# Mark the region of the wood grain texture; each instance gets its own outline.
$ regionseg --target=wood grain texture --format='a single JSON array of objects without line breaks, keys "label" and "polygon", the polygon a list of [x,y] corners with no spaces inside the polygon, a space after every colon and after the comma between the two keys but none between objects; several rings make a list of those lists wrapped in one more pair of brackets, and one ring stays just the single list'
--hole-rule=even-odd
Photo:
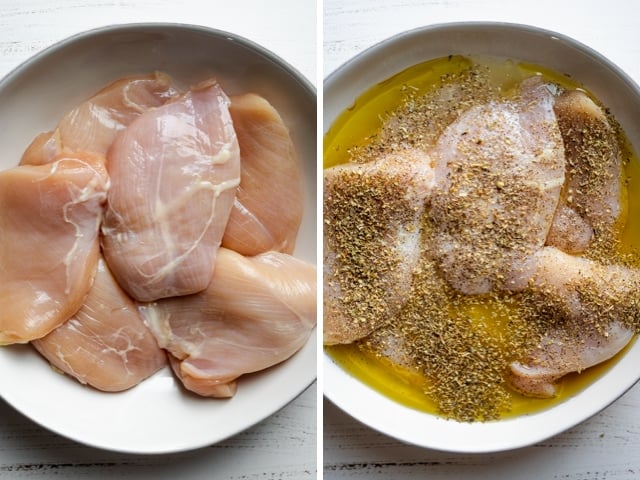
[{"label": "wood grain texture", "polygon": [[575,1],[539,0],[533,3],[520,0],[507,2],[500,0],[342,0],[324,0],[323,33],[323,72],[325,77],[347,60],[364,49],[397,33],[425,25],[452,22],[477,21],[492,21],[527,24],[563,33],[589,46],[607,57],[635,79],[640,78],[640,33],[637,28],[637,20],[640,13],[640,5],[624,0],[613,0],[605,2],[594,0]]},{"label": "wood grain texture", "polygon": [[266,2],[251,0],[236,0],[229,2],[214,2],[207,0],[184,0],[179,2],[168,0],[57,0],[53,2],[46,0],[0,0],[0,76],[4,74],[28,57],[55,42],[80,32],[107,25],[127,23],[165,22],[202,25],[235,33],[267,47],[296,68],[315,84],[317,67],[316,57],[316,3],[311,1],[277,0]]},{"label": "wood grain texture", "polygon": [[503,479],[612,479],[632,479],[640,477],[640,424],[637,420],[637,413],[640,402],[640,388],[628,393],[605,411],[570,430],[533,446],[513,451],[481,455],[468,455],[440,452],[407,445],[371,430],[346,415],[328,401],[324,401],[324,479],[357,479],[380,478],[409,479],[427,471],[429,479],[467,479],[480,478]]},{"label": "wood grain texture", "polygon": [[[325,479],[408,479],[419,478],[460,480],[482,478],[497,480],[538,479],[589,480],[640,478],[640,385],[636,385],[616,402],[599,414],[568,431],[530,447],[508,452],[483,455],[469,455],[446,453],[407,445],[371,430],[350,417],[325,399],[323,405],[323,470]],[[588,45],[613,61],[636,81],[640,83],[640,30],[636,25],[640,12],[639,4],[620,0],[604,2],[592,0],[559,2],[554,0],[540,0],[536,2],[485,0],[324,0],[323,29],[323,73],[325,77],[346,61],[365,49],[393,35],[412,28],[437,23],[486,20],[528,24],[564,33]]]},{"label": "wood grain texture", "polygon": [[[315,383],[294,401],[271,417],[250,429],[216,445],[190,452],[159,456],[147,456],[120,454],[87,447],[50,432],[27,419],[0,399],[0,479],[76,478],[205,479],[311,479],[317,477],[317,387]],[[316,3],[293,0],[213,2],[208,0],[64,0],[0,0],[0,78],[22,62],[55,42],[89,29],[118,23],[166,22],[202,25],[235,33],[262,45],[271,50],[296,68],[312,82],[316,84]]]}]

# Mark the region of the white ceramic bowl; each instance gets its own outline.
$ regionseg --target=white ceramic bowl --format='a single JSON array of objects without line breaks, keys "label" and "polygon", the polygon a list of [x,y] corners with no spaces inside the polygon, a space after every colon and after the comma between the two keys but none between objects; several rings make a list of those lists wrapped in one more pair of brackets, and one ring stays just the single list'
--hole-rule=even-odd
[{"label": "white ceramic bowl", "polygon": [[[305,212],[295,255],[310,262],[316,262],[316,96],[314,87],[299,73],[266,49],[233,34],[195,26],[167,24],[141,24],[109,27],[86,32],[62,41],[39,53],[6,76],[0,83],[0,144],[2,148],[0,168],[5,169],[16,165],[24,148],[38,132],[51,129],[68,109],[119,77],[158,70],[166,72],[186,86],[214,74],[229,94],[253,91],[266,97],[279,110],[290,129],[296,148],[303,163],[305,190]],[[304,348],[286,362],[266,371],[240,379],[237,395],[229,401],[199,398],[182,390],[167,368],[127,392],[108,394],[84,387],[69,377],[54,373],[45,361],[28,346],[0,347],[0,395],[15,408],[44,427],[85,444],[117,451],[139,453],[163,453],[187,450],[218,442],[253,425],[274,413],[296,397],[314,381],[316,374],[316,337],[314,333]]]},{"label": "white ceramic bowl", "polygon": [[[640,144],[640,89],[628,76],[604,57],[588,47],[560,34],[527,26],[501,23],[474,23],[436,25],[405,32],[380,43],[363,52],[330,75],[324,82],[324,133],[339,114],[353,103],[358,96],[374,85],[409,67],[428,60],[455,54],[506,57],[547,67],[571,77],[584,85],[609,107],[638,151]],[[636,342],[610,370],[581,392],[552,408],[533,414],[483,423],[461,423],[420,412],[396,403],[350,376],[325,353],[323,363],[324,394],[336,405],[355,418],[374,429],[408,443],[439,450],[461,452],[491,452],[527,446],[550,437],[583,421],[612,403],[640,379],[640,343]]]}]

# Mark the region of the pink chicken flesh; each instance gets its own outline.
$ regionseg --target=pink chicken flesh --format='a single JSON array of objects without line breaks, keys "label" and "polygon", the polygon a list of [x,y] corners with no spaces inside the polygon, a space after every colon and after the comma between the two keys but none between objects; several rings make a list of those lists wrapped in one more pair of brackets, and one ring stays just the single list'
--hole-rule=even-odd
[{"label": "pink chicken flesh", "polygon": [[100,259],[95,280],[84,303],[79,311],[65,323],[46,336],[33,342],[34,347],[54,366],[84,384],[88,384],[100,390],[112,392],[126,390],[136,385],[166,365],[166,355],[142,320],[135,303],[118,285],[108,269],[104,261]]},{"label": "pink chicken flesh", "polygon": [[240,147],[241,163],[241,180],[222,242],[223,246],[245,255],[254,255],[268,251],[293,252],[298,231],[302,220],[303,204],[302,182],[299,164],[289,132],[275,108],[265,99],[254,93],[231,97],[230,111]]},{"label": "pink chicken flesh", "polygon": [[160,106],[177,95],[177,90],[173,87],[171,78],[163,73],[158,72],[151,74],[128,77],[115,81],[67,113],[60,121],[55,130],[38,135],[26,149],[20,163],[36,165],[49,162],[58,152],[89,151],[106,155],[117,134],[145,111]]},{"label": "pink chicken flesh", "polygon": [[186,388],[203,396],[228,397],[235,393],[235,381],[240,375],[261,370],[286,360],[304,345],[316,324],[316,267],[285,254],[270,252],[253,257],[245,257],[228,249],[220,248],[212,281],[205,291],[188,297],[164,299],[140,306],[144,319],[161,346],[169,351],[173,369]]},{"label": "pink chicken flesh", "polygon": [[148,301],[171,296],[192,294],[205,289],[210,282],[217,253],[240,180],[240,165],[239,148],[228,108],[229,100],[216,81],[207,81],[195,87],[179,99],[144,113],[118,135],[108,154],[108,169],[113,183],[108,196],[108,206],[102,228],[102,245],[106,261],[120,284],[131,296],[140,301]]},{"label": "pink chicken flesh", "polygon": [[0,173],[0,284],[0,344],[24,343],[45,335],[63,323],[80,308],[95,276],[99,254],[99,228],[109,182],[101,157],[96,155],[77,154],[56,158],[51,164],[36,166],[19,166]]}]

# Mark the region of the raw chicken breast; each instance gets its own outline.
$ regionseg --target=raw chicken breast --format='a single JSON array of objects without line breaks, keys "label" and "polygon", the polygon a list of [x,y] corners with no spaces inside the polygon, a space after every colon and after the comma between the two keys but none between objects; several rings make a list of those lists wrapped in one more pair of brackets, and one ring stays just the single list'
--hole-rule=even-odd
[{"label": "raw chicken breast", "polygon": [[539,297],[546,313],[556,320],[544,335],[542,341],[529,353],[528,358],[515,362],[511,366],[511,383],[520,391],[530,396],[547,397],[555,395],[555,381],[570,372],[578,372],[611,358],[629,343],[635,332],[631,325],[637,321],[640,304],[640,271],[619,265],[602,265],[592,260],[572,256],[552,247],[545,247],[534,255],[530,260],[534,274],[528,287]]},{"label": "raw chicken breast", "polygon": [[178,94],[177,90],[173,87],[171,78],[164,73],[156,72],[152,74],[128,77],[115,81],[67,113],[58,124],[56,130],[38,135],[22,155],[21,164],[30,164],[34,165],[46,163],[57,153],[63,151],[89,151],[106,155],[116,135],[142,113],[152,108],[160,106]]},{"label": "raw chicken breast", "polygon": [[207,397],[220,398],[229,398],[234,396],[237,391],[237,380],[232,380],[228,381],[222,380],[216,375],[210,375],[205,372],[201,372],[196,369],[192,368],[187,364],[183,364],[182,360],[177,358],[172,355],[168,355],[170,365],[175,375],[186,389],[199,395]]},{"label": "raw chicken breast", "polygon": [[58,135],[53,131],[49,131],[38,134],[29,145],[23,154],[20,161],[19,165],[40,165],[48,163],[53,160],[62,149],[59,144]]},{"label": "raw chicken breast", "polygon": [[323,338],[325,344],[349,343],[366,336],[392,319],[405,302],[410,290],[413,272],[420,256],[421,217],[433,187],[433,167],[430,157],[422,151],[409,149],[384,156],[376,161],[363,164],[346,164],[326,169],[324,175],[324,304]]},{"label": "raw chicken breast", "polygon": [[88,384],[100,390],[112,392],[125,390],[136,385],[166,365],[166,355],[142,320],[136,304],[118,285],[108,269],[104,261],[100,259],[94,283],[80,310],[65,323],[46,336],[33,342],[34,347],[55,367],[84,384]]},{"label": "raw chicken breast", "polygon": [[141,301],[194,293],[205,289],[210,282],[217,253],[240,180],[239,148],[228,109],[229,101],[217,82],[211,80],[198,85],[180,99],[144,113],[116,138],[108,154],[108,168],[112,183],[108,198],[108,206],[102,228],[102,242],[105,259],[120,285],[134,298]]},{"label": "raw chicken breast", "polygon": [[300,168],[289,132],[277,111],[263,97],[253,94],[231,97],[230,111],[240,147],[241,163],[241,180],[221,245],[244,255],[254,255],[268,251],[293,252],[296,238],[302,220],[303,208],[303,195]]},{"label": "raw chicken breast", "polygon": [[616,133],[604,112],[582,91],[574,90],[565,92],[557,98],[554,107],[566,151],[566,178],[559,207],[546,243],[569,253],[578,253],[584,251],[591,243],[595,231],[601,236],[610,236],[615,232],[611,229],[619,219],[623,210],[622,181],[622,161],[618,146]]},{"label": "raw chicken breast", "polygon": [[438,260],[442,274],[454,288],[465,294],[480,294],[499,289],[511,289],[514,272],[526,258],[544,245],[558,202],[565,169],[563,145],[553,109],[553,95],[537,76],[521,82],[517,97],[511,101],[494,101],[470,108],[443,132],[434,150],[436,180],[430,215],[435,227],[434,255]]},{"label": "raw chicken breast", "polygon": [[171,353],[173,367],[187,389],[205,396],[231,396],[235,391],[234,381],[243,374],[262,370],[287,359],[303,346],[309,337],[316,323],[316,267],[285,254],[270,252],[253,257],[246,257],[222,247],[218,254],[213,279],[205,291],[191,296],[163,299],[140,307],[145,321],[156,337],[160,345]]},{"label": "raw chicken breast", "polygon": [[23,343],[44,336],[64,322],[80,308],[95,275],[99,252],[98,232],[109,182],[101,156],[77,153],[73,156],[58,157],[50,164],[38,166],[19,166],[0,173],[0,285],[0,344]]}]

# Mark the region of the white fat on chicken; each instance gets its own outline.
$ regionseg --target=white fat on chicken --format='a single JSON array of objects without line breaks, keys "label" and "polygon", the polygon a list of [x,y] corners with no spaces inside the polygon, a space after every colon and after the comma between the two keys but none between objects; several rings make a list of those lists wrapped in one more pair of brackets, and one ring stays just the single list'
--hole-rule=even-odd
[{"label": "white fat on chicken", "polygon": [[210,282],[216,256],[240,181],[240,159],[238,143],[228,109],[229,99],[215,80],[209,80],[197,85],[180,98],[142,114],[117,136],[108,154],[108,169],[112,182],[108,197],[108,206],[102,227],[102,243],[105,259],[121,286],[136,300],[148,301],[171,296],[192,294],[205,289]]},{"label": "white fat on chicken", "polygon": [[178,95],[170,76],[160,72],[151,74],[126,77],[113,82],[65,114],[59,122],[55,130],[39,134],[25,150],[20,163],[35,165],[47,163],[57,154],[64,151],[88,151],[105,155],[118,132],[122,130],[143,112],[161,105]]},{"label": "white fat on chicken", "polygon": [[221,245],[244,255],[254,255],[268,251],[280,251],[284,253],[293,253],[297,235],[302,219],[304,202],[300,166],[289,131],[276,109],[263,97],[251,93],[231,97],[230,111],[240,148],[241,180]]},{"label": "white fat on chicken", "polygon": [[164,299],[139,306],[144,319],[161,346],[168,350],[174,371],[187,389],[203,396],[220,397],[231,397],[236,391],[236,379],[242,375],[262,370],[288,359],[306,343],[316,325],[316,267],[281,252],[269,252],[252,257],[246,257],[222,247],[218,254],[212,281],[205,291],[185,297]]},{"label": "white fat on chicken", "polygon": [[350,163],[329,168],[324,171],[324,261],[323,339],[325,344],[350,343],[368,335],[388,321],[399,311],[409,295],[413,272],[420,257],[421,219],[433,186],[433,165],[431,159],[423,150],[408,149],[386,155],[376,161],[362,164]]},{"label": "white fat on chicken", "polygon": [[549,313],[558,319],[544,334],[541,341],[527,354],[527,358],[512,363],[510,367],[511,384],[518,390],[527,395],[541,397],[551,397],[556,393],[555,381],[571,372],[579,372],[612,358],[629,343],[635,332],[630,325],[638,315],[640,304],[640,270],[618,265],[603,265],[595,261],[567,254],[553,247],[545,247],[531,257],[529,270],[534,272],[527,288],[536,294],[545,305]]},{"label": "white fat on chicken", "polygon": [[443,275],[452,287],[465,294],[481,294],[496,290],[510,290],[514,272],[526,258],[544,245],[564,182],[565,163],[563,143],[553,109],[553,93],[539,77],[532,77],[522,82],[515,97],[509,100],[493,101],[470,108],[448,127],[440,137],[432,153],[435,160],[435,185],[430,214],[435,229],[433,251]]},{"label": "white fat on chicken", "polygon": [[50,164],[35,166],[19,166],[0,173],[0,300],[0,344],[23,343],[42,337],[63,323],[79,309],[91,286],[96,271],[99,254],[98,235],[109,183],[103,160],[99,155],[78,153],[73,155],[57,157]]},{"label": "white fat on chicken", "polygon": [[81,382],[103,391],[113,392],[126,390],[138,384],[168,364],[166,355],[142,320],[136,304],[118,285],[108,269],[103,259],[100,258],[94,282],[80,310],[63,324],[44,337],[32,342],[33,346],[56,368]]}]

